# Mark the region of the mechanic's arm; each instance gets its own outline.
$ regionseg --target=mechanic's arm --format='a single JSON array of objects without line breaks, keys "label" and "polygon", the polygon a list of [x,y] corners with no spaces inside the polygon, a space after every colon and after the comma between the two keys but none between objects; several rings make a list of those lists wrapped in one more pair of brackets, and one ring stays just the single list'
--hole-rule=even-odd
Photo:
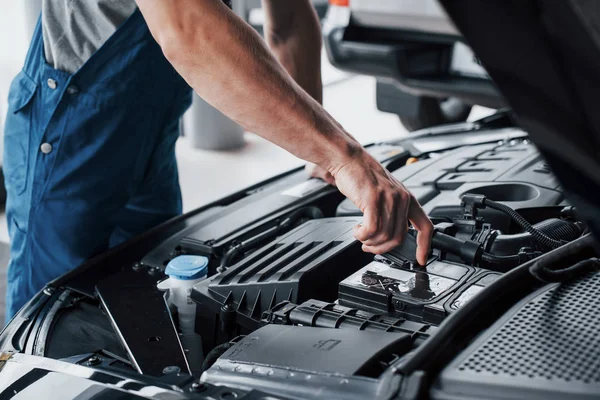
[{"label": "mechanic's arm", "polygon": [[323,93],[321,71],[321,59],[322,39],[320,23],[316,11],[309,0],[295,0],[291,1],[273,0],[262,0],[263,7],[266,16],[265,33],[266,42],[277,59],[296,82],[309,94],[321,104]]},{"label": "mechanic's arm", "polygon": [[[284,67],[291,77],[309,94],[322,105],[323,99],[323,91],[321,71],[321,61],[322,39],[321,28],[317,13],[310,0],[283,1],[279,0],[261,0],[266,17],[265,30],[265,39],[276,58]],[[313,177],[319,178],[334,186],[336,180],[327,170],[309,162],[306,166],[307,172]]]},{"label": "mechanic's arm", "polygon": [[321,106],[296,83],[275,59],[259,36],[219,0],[136,0],[154,36],[169,61],[200,96],[239,124],[307,161],[313,162],[331,172],[339,189],[364,212],[363,224],[355,228],[355,236],[362,242],[364,251],[379,253],[388,251],[404,240],[409,219],[418,231],[418,261],[424,263],[431,242],[432,225],[420,206],[405,188],[360,146]]}]

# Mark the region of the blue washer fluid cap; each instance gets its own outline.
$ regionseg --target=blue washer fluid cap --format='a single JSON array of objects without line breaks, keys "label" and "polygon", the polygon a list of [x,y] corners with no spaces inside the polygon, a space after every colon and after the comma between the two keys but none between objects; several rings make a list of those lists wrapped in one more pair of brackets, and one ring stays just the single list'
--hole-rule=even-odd
[{"label": "blue washer fluid cap", "polygon": [[201,278],[207,275],[208,269],[207,267],[209,262],[208,258],[203,256],[183,255],[184,256],[179,256],[171,260],[168,264],[165,270],[166,274],[173,278],[181,280],[193,280]]}]

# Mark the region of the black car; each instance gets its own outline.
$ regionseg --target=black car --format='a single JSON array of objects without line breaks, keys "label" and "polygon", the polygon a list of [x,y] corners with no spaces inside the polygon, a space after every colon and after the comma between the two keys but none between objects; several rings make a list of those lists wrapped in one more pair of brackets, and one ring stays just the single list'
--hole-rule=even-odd
[{"label": "black car", "polygon": [[410,131],[449,123],[466,121],[474,104],[494,108],[506,107],[506,103],[452,21],[445,12],[437,0],[355,0],[333,2],[326,20],[324,33],[327,52],[332,64],[343,70],[377,77],[377,104],[380,111],[397,114],[405,127]]},{"label": "black car", "polygon": [[[4,398],[85,399],[124,398],[189,399],[597,399],[600,392],[600,265],[596,238],[600,230],[600,166],[598,160],[600,125],[595,108],[600,79],[599,3],[580,0],[560,2],[552,0],[485,1],[449,0],[442,2],[512,108],[478,121],[428,129],[399,141],[371,145],[366,148],[413,192],[437,227],[427,265],[415,265],[415,241],[411,230],[405,243],[384,256],[365,254],[351,233],[362,214],[334,188],[308,178],[304,170],[294,170],[254,186],[164,224],[88,262],[51,283],[17,314],[0,335],[0,396]],[[192,270],[196,279],[182,305],[174,303],[172,289],[164,290],[165,279],[181,278]]]}]

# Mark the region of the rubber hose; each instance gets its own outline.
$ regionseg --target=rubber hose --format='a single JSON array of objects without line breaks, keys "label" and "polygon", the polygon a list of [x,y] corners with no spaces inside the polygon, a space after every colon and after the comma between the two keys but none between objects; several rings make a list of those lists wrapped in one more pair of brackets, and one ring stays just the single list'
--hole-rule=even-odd
[{"label": "rubber hose", "polygon": [[312,206],[299,209],[293,212],[276,226],[269,229],[243,242],[239,243],[231,248],[225,253],[217,270],[217,272],[221,273],[228,269],[232,261],[238,256],[238,255],[259,243],[268,239],[276,237],[279,234],[289,228],[302,217],[310,219],[319,219],[324,218],[323,212],[318,207]]},{"label": "rubber hose", "polygon": [[214,364],[227,350],[233,346],[233,344],[229,342],[222,344],[217,346],[210,351],[205,358],[201,368],[203,372],[211,368]]},{"label": "rubber hose", "polygon": [[279,231],[279,226],[275,226],[277,227],[272,227],[256,236],[255,236],[244,242],[236,244],[232,247],[225,253],[217,270],[220,273],[225,271],[230,265],[233,260],[240,254],[263,240],[267,240],[271,238],[276,237]]},{"label": "rubber hose", "polygon": [[[488,252],[495,255],[502,256],[515,255],[522,247],[538,247],[538,243],[529,232],[507,235],[504,234],[496,236],[486,250]],[[568,242],[575,240],[583,234],[583,229],[579,224],[559,219],[553,218],[538,223],[532,226],[537,230],[553,239]]]},{"label": "rubber hose", "polygon": [[302,217],[310,219],[320,219],[324,218],[324,214],[323,214],[322,210],[314,206],[305,207],[298,210],[294,212],[281,222],[279,226],[283,228],[289,227],[289,226],[298,221]]},{"label": "rubber hose", "polygon": [[508,215],[523,229],[532,235],[532,236],[539,244],[548,249],[555,249],[563,245],[563,242],[552,238],[537,229],[516,211],[505,205],[486,198],[482,201],[484,206],[500,211]]},{"label": "rubber hose", "polygon": [[573,241],[582,235],[583,229],[579,224],[556,218],[552,218],[540,222],[532,226],[537,230],[555,240]]},{"label": "rubber hose", "polygon": [[500,272],[506,272],[515,267],[519,265],[520,261],[520,257],[517,255],[500,256],[485,252],[481,255],[481,267],[492,270]]},{"label": "rubber hose", "polygon": [[598,271],[600,270],[600,261],[596,258],[581,261],[571,266],[565,268],[555,269],[540,267],[539,262],[530,267],[530,273],[539,280],[546,283],[554,283],[567,281],[579,278],[591,272]]}]

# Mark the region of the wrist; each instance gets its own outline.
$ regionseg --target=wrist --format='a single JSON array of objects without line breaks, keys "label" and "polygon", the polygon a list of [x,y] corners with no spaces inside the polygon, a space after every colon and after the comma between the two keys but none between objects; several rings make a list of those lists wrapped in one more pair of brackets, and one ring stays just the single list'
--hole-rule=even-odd
[{"label": "wrist", "polygon": [[353,139],[351,139],[341,145],[336,152],[331,153],[336,155],[330,158],[331,163],[327,169],[334,177],[343,169],[351,165],[359,164],[363,164],[369,156],[364,147]]}]

